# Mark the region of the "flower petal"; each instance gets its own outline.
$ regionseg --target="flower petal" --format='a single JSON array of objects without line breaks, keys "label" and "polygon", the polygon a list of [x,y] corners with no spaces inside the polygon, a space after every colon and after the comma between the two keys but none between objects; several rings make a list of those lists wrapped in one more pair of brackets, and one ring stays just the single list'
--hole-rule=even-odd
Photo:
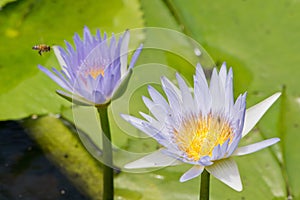
[{"label": "flower petal", "polygon": [[200,114],[205,115],[209,113],[210,112],[212,100],[205,75],[201,65],[198,62],[196,70],[196,74],[194,77],[194,98],[195,104],[197,111],[197,113],[202,113]]},{"label": "flower petal", "polygon": [[142,50],[143,46],[143,44],[141,44],[136,50],[133,55],[131,59],[131,61],[129,65],[129,69],[133,68],[133,67],[137,60]]},{"label": "flower petal", "polygon": [[112,99],[115,100],[122,96],[125,92],[128,86],[130,79],[131,76],[133,72],[131,71],[133,70],[129,70],[126,75],[123,76],[121,82],[117,84],[119,85],[115,87],[113,92]]},{"label": "flower petal", "polygon": [[176,76],[178,83],[178,84],[180,88],[183,104],[184,109],[187,111],[193,111],[194,107],[194,101],[190,92],[188,86],[182,77],[177,73],[176,72]]},{"label": "flower petal", "polygon": [[210,83],[210,87],[209,87],[212,98],[212,113],[223,113],[225,108],[224,101],[225,103],[225,95],[224,86],[223,86],[219,76],[218,76],[216,68],[214,68],[212,74]]},{"label": "flower petal", "polygon": [[161,104],[156,104],[148,98],[144,96],[142,98],[144,102],[144,103],[147,107],[149,110],[157,120],[161,121],[165,121],[167,117],[167,112]]},{"label": "flower petal", "polygon": [[182,164],[182,162],[181,162],[176,159],[166,155],[161,152],[161,150],[159,150],[137,160],[132,162],[125,165],[124,168],[129,169],[148,168],[155,167],[159,167],[172,166]]},{"label": "flower petal", "polygon": [[69,101],[78,105],[87,106],[94,105],[94,103],[87,100],[86,99],[75,94],[70,94],[66,92],[60,90],[56,90],[57,94]]},{"label": "flower petal", "polygon": [[[169,136],[167,135],[162,132],[158,129],[153,126],[153,125],[146,121],[129,115],[121,114],[121,117],[125,120],[130,123],[137,128],[149,136],[153,138],[158,141],[161,145],[165,145],[169,143]],[[167,136],[167,138],[165,137]]]},{"label": "flower petal", "polygon": [[127,69],[127,63],[128,51],[128,47],[130,35],[129,31],[127,29],[124,34],[122,38],[121,45],[120,54],[121,58],[120,56],[121,68],[121,76],[126,73]]},{"label": "flower petal", "polygon": [[237,148],[233,154],[232,155],[240,156],[243,155],[249,154],[255,152],[272,145],[280,141],[280,139],[278,138],[273,138],[265,140],[259,142],[249,145]]},{"label": "flower petal", "polygon": [[164,130],[165,128],[165,124],[160,121],[157,120],[152,117],[151,116],[144,113],[143,112],[139,112],[153,127],[162,132],[164,132],[163,128]]},{"label": "flower petal", "polygon": [[164,109],[165,108],[167,110],[171,109],[170,108],[169,104],[168,103],[162,95],[155,89],[150,85],[148,85],[148,89],[149,95],[150,95],[152,99],[155,104],[162,105]]},{"label": "flower petal", "polygon": [[174,84],[165,77],[162,77],[162,83],[163,89],[167,97],[170,107],[172,110],[175,116],[174,116],[177,120],[182,112],[182,107],[183,105],[181,96],[180,91]]},{"label": "flower petal", "polygon": [[180,182],[184,182],[197,177],[203,172],[204,168],[205,167],[200,165],[196,165],[194,166],[182,175],[180,179]]},{"label": "flower petal", "polygon": [[52,48],[54,51],[56,57],[61,67],[66,66],[67,66],[67,65],[65,61],[61,55],[61,53],[59,49],[59,46],[53,46]]},{"label": "flower petal", "polygon": [[280,93],[275,93],[275,94],[271,96],[263,101],[253,106],[246,110],[244,128],[243,127],[242,137],[243,137],[248,134],[250,130],[254,127],[259,120],[270,107],[279,97],[282,94]]},{"label": "flower petal", "polygon": [[226,159],[222,160],[221,160],[214,163],[213,165],[209,166],[206,167],[207,171],[217,178],[218,179],[229,186],[237,191],[242,191],[242,185],[238,169],[236,162],[231,158]]},{"label": "flower petal", "polygon": [[38,65],[38,68],[47,75],[54,81],[63,88],[71,92],[72,92],[72,88],[70,88],[68,84],[59,77],[54,74],[49,70],[40,65]]}]

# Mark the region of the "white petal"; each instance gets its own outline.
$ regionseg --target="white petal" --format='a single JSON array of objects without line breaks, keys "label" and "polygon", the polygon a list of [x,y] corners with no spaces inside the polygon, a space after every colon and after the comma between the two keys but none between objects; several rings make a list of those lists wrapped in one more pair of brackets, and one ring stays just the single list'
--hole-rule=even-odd
[{"label": "white petal", "polygon": [[178,161],[178,160],[166,155],[161,152],[161,149],[142,158],[132,162],[125,165],[124,168],[129,169],[148,168],[155,167],[159,167],[172,166],[182,164],[182,162]]},{"label": "white petal", "polygon": [[225,114],[231,115],[232,108],[234,104],[234,100],[233,87],[233,75],[232,68],[230,68],[228,72],[227,77],[225,89]]},{"label": "white petal", "polygon": [[[59,46],[53,46],[52,48],[54,51],[56,57],[61,67],[66,66],[67,66],[64,59],[63,58],[60,53]],[[67,73],[65,69],[64,71]]]},{"label": "white petal", "polygon": [[167,112],[164,107],[160,104],[156,104],[148,98],[143,96],[142,98],[144,102],[144,103],[157,120],[163,122],[166,120],[167,116]]},{"label": "white petal", "polygon": [[139,112],[150,124],[158,130],[162,130],[164,127],[164,123],[160,121],[158,121],[149,115],[146,114],[142,112]]},{"label": "white petal", "polygon": [[181,94],[182,96],[183,106],[185,109],[186,110],[191,111],[193,110],[195,106],[194,105],[194,101],[191,94],[189,90],[189,88],[183,78],[177,73],[176,72],[176,76],[178,83],[178,84],[180,88]]},{"label": "white petal", "polygon": [[211,97],[206,78],[203,70],[200,64],[198,62],[196,70],[196,74],[194,77],[194,99],[197,111],[205,115],[209,112],[210,112],[211,106]]},{"label": "white petal", "polygon": [[255,152],[272,145],[280,141],[280,139],[278,138],[272,138],[260,142],[245,146],[237,148],[233,154],[231,155],[235,155],[239,156],[249,154]]},{"label": "white petal", "polygon": [[256,124],[264,114],[270,107],[279,97],[282,94],[280,93],[275,93],[275,94],[271,96],[263,101],[253,106],[246,110],[244,126],[242,134],[242,138],[243,137],[249,133],[249,132]]},{"label": "white petal", "polygon": [[149,95],[150,95],[152,99],[155,104],[159,104],[163,106],[167,110],[169,109],[169,105],[165,98],[155,89],[151,86],[149,84],[148,89]]},{"label": "white petal", "polygon": [[223,113],[224,111],[225,94],[224,87],[222,84],[222,82],[219,77],[217,73],[216,68],[214,68],[213,71],[210,83],[210,93],[212,97],[212,113]]},{"label": "white petal", "polygon": [[217,160],[223,158],[226,153],[227,153],[230,139],[227,139],[221,146],[220,144],[215,147],[214,148],[212,154],[211,160]]},{"label": "white petal", "polygon": [[140,111],[139,113],[149,122],[151,123],[149,124],[154,124],[159,123],[159,122],[149,115],[146,114]]},{"label": "white petal", "polygon": [[180,91],[174,84],[165,77],[162,77],[162,83],[163,89],[167,97],[170,107],[177,118],[181,113],[182,111],[182,100],[181,96]]},{"label": "white petal", "polygon": [[[146,121],[129,115],[124,114],[120,114],[123,119],[130,123],[134,126],[148,135],[152,137],[155,137],[156,133],[157,135],[157,131],[153,126],[153,129],[149,128],[149,122]],[[148,126],[145,125],[148,124]]]},{"label": "white petal", "polygon": [[207,171],[217,178],[218,179],[229,186],[237,191],[242,191],[242,185],[238,169],[236,162],[231,158],[226,159],[220,160],[214,163],[213,165],[206,167]]},{"label": "white petal", "polygon": [[161,80],[162,85],[164,90],[167,89],[171,91],[178,99],[182,99],[181,96],[181,92],[178,88],[178,87],[174,85],[175,84],[171,82],[168,78],[164,77],[162,77]]},{"label": "white petal", "polygon": [[219,73],[220,81],[221,81],[223,86],[227,85],[226,84],[227,76],[226,61],[225,63],[224,61],[220,69]]},{"label": "white petal", "polygon": [[196,165],[194,166],[182,175],[180,179],[180,182],[184,182],[197,177],[203,172],[204,168],[205,167],[200,165]]},{"label": "white petal", "polygon": [[122,37],[122,40],[120,53],[121,59],[120,57],[121,67],[121,77],[126,73],[127,69],[127,61],[128,53],[128,49],[130,34],[128,30],[127,30]]},{"label": "white petal", "polygon": [[[153,125],[148,122],[138,118],[128,115],[124,114],[120,114],[121,117],[125,120],[130,123],[135,127],[143,132],[149,136],[153,138],[159,143],[164,146],[168,145],[169,143],[169,134],[164,133],[163,131],[163,127],[160,128],[160,127],[157,128]],[[161,129],[158,129],[159,128]]]}]

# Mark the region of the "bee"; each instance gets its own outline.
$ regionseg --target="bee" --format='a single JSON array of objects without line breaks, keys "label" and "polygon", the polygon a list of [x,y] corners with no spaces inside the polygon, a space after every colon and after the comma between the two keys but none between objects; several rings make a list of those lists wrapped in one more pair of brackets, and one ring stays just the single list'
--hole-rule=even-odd
[{"label": "bee", "polygon": [[38,50],[38,52],[41,56],[42,54],[42,52],[49,52],[51,50],[50,46],[49,46],[45,44],[38,44],[40,45],[36,45],[31,48],[34,50]]}]

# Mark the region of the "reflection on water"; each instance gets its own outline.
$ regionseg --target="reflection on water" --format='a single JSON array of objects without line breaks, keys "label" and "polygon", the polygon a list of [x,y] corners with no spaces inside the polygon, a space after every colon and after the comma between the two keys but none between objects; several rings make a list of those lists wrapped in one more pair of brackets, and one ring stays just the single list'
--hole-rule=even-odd
[{"label": "reflection on water", "polygon": [[19,199],[30,200],[39,200],[43,199],[48,200],[65,200],[69,199],[76,200],[85,200],[86,198],[75,189],[72,185],[58,170],[51,162],[49,162],[43,153],[35,143],[28,136],[17,122],[7,121],[9,122],[0,122],[0,200],[7,200]]}]

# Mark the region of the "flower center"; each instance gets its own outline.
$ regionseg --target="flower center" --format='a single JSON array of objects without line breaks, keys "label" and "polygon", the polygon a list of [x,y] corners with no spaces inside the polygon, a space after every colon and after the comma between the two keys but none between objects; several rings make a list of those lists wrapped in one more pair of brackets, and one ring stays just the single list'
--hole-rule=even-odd
[{"label": "flower center", "polygon": [[100,75],[104,76],[104,69],[97,67],[91,67],[87,69],[85,73],[87,77],[87,75],[89,75],[93,77],[95,79]]},{"label": "flower center", "polygon": [[89,76],[89,75],[95,79],[100,75],[104,76],[104,69],[100,67],[86,67],[82,72],[85,77]]},{"label": "flower center", "polygon": [[183,121],[179,130],[174,130],[174,138],[180,150],[184,151],[188,157],[194,161],[200,160],[199,159],[204,156],[212,156],[212,152],[215,147],[220,144],[221,145],[230,138],[230,143],[233,138],[233,131],[229,124],[227,120],[219,116],[213,116],[210,114],[205,117],[200,116],[200,117],[193,116],[189,117]]}]

